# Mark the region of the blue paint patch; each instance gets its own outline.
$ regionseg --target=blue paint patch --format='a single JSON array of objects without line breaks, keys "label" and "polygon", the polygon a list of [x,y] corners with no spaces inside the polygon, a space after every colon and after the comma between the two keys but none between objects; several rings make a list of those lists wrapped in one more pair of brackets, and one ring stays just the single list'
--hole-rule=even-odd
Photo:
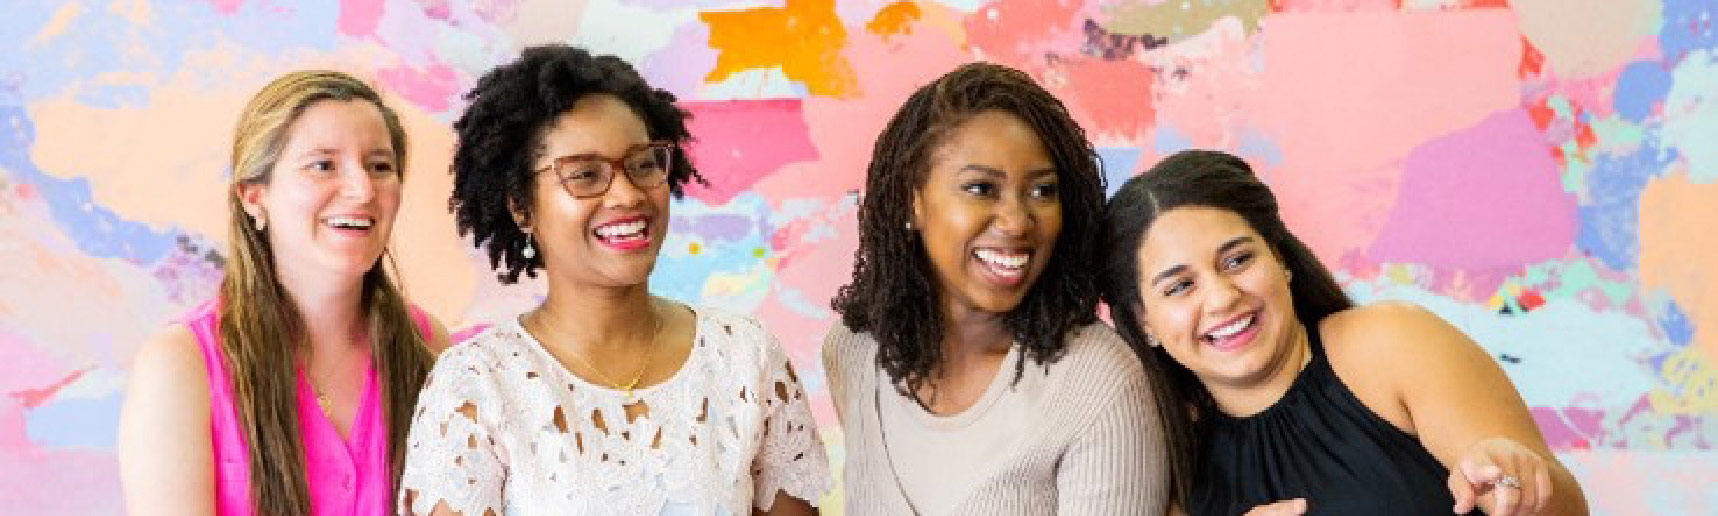
[{"label": "blue paint patch", "polygon": [[[1282,152],[1279,146],[1267,136],[1262,133],[1250,129],[1241,131],[1239,143],[1236,150],[1238,154],[1246,158],[1262,160],[1262,164],[1271,167],[1280,166],[1283,161]],[[1258,168],[1258,163],[1254,163],[1254,169]]]},{"label": "blue paint patch", "polygon": [[1154,150],[1158,155],[1165,156],[1194,147],[1189,138],[1168,125],[1158,124],[1154,132],[1152,145]]},{"label": "blue paint patch", "polygon": [[84,178],[61,179],[42,173],[28,157],[34,138],[34,128],[25,110],[17,106],[0,106],[0,167],[12,172],[16,181],[33,185],[46,202],[55,223],[77,246],[86,256],[97,258],[121,258],[137,263],[153,263],[174,248],[178,233],[171,231],[157,231],[142,223],[124,220],[110,210],[97,206],[93,200],[88,180]]},{"label": "blue paint patch", "polygon": [[[306,2],[283,5],[247,1],[233,15],[218,13],[208,2],[164,2],[151,4],[153,24],[140,26],[102,6],[84,6],[65,34],[34,44],[37,31],[59,10],[60,2],[30,2],[20,6],[7,6],[8,21],[0,25],[0,48],[12,49],[0,63],[0,74],[19,73],[24,79],[21,92],[31,100],[57,94],[76,84],[77,102],[96,107],[140,106],[147,98],[146,91],[135,85],[109,85],[84,82],[104,73],[134,73],[149,76],[170,75],[182,66],[188,53],[209,49],[235,46],[265,55],[283,55],[302,48],[330,52],[343,40],[336,32],[339,2]],[[218,85],[229,79],[223,69],[204,70],[209,85]]]},{"label": "blue paint patch", "polygon": [[[769,224],[769,203],[755,192],[744,192],[721,206],[709,206],[689,196],[673,204],[669,233],[650,277],[650,285],[653,294],[694,304],[732,306],[732,300],[708,299],[703,296],[704,287],[712,274],[744,275],[760,266],[764,258],[755,256],[754,249],[769,247],[768,237],[775,231]],[[681,228],[694,229],[702,219],[717,220],[724,231],[717,238],[681,232]],[[691,241],[700,242],[699,254],[693,255],[686,251]],[[746,227],[743,232],[731,231],[734,226]]]},{"label": "blue paint patch", "polygon": [[100,399],[70,399],[53,401],[25,413],[26,435],[31,441],[47,448],[87,448],[110,449],[115,445],[119,412],[123,397],[122,393],[115,393],[109,397]]},{"label": "blue paint patch", "polygon": [[1694,331],[1694,327],[1678,304],[1673,301],[1668,303],[1666,308],[1657,320],[1658,325],[1669,341],[1679,346],[1685,347],[1691,342]]},{"label": "blue paint patch", "polygon": [[1689,52],[1699,49],[1718,49],[1718,4],[1709,1],[1691,0],[1664,1],[1661,15],[1663,23],[1659,31],[1659,41],[1662,53],[1666,56],[1666,61],[1672,63],[1678,61]]},{"label": "blue paint patch", "polygon": [[1618,80],[1613,96],[1613,104],[1618,113],[1631,122],[1639,123],[1652,114],[1652,108],[1663,101],[1671,88],[1671,75],[1660,62],[1637,62],[1625,67]]},{"label": "blue paint patch", "polygon": [[1586,178],[1590,202],[1577,208],[1580,221],[1576,242],[1578,248],[1601,261],[1612,270],[1624,271],[1636,268],[1639,249],[1638,234],[1638,202],[1640,194],[1649,179],[1660,175],[1674,158],[1675,153],[1661,148],[1655,138],[1649,137],[1634,153],[1618,156],[1605,154],[1598,157]]},{"label": "blue paint patch", "polygon": [[1106,183],[1106,199],[1118,191],[1122,184],[1134,175],[1133,171],[1137,165],[1143,150],[1136,147],[1101,147],[1096,149],[1102,168],[1102,173]]}]

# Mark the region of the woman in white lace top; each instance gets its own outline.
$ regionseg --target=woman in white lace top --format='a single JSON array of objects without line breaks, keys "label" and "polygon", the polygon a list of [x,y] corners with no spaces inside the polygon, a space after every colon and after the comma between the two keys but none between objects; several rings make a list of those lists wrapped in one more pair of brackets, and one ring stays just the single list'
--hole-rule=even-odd
[{"label": "woman in white lace top", "polygon": [[651,297],[647,282],[668,225],[670,195],[678,197],[685,182],[700,178],[683,152],[686,116],[668,92],[652,88],[625,62],[562,45],[527,48],[518,60],[487,73],[467,97],[472,103],[458,121],[452,206],[460,229],[486,250],[504,283],[544,270],[549,293],[541,306],[494,326],[441,356],[422,392],[408,441],[399,505],[401,513],[444,515],[814,515],[813,503],[829,486],[827,460],[817,436],[806,396],[777,340],[750,318]]}]

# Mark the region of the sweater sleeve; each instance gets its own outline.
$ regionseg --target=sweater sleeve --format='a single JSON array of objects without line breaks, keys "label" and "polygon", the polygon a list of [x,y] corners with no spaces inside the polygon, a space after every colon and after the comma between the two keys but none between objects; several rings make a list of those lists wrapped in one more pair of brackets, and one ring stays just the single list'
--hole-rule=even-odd
[{"label": "sweater sleeve", "polygon": [[1170,495],[1169,475],[1165,434],[1142,368],[1126,360],[1135,360],[1118,341],[1123,353],[1112,353],[1110,359],[1089,365],[1126,364],[1120,367],[1099,367],[1088,373],[1097,378],[1108,378],[1112,387],[1106,396],[1094,396],[1090,401],[1101,404],[1091,412],[1095,416],[1087,427],[1079,431],[1061,459],[1056,480],[1058,515],[1157,515],[1165,513]]}]

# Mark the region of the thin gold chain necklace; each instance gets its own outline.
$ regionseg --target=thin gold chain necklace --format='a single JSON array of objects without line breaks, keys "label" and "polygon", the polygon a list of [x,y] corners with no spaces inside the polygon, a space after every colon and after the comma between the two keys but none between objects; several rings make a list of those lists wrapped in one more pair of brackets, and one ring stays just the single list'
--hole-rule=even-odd
[{"label": "thin gold chain necklace", "polygon": [[[652,302],[651,308],[653,315],[654,325],[651,334],[651,341],[646,353],[644,360],[632,377],[630,381],[623,383],[614,381],[602,371],[575,349],[569,347],[565,350],[571,355],[582,365],[596,374],[605,386],[622,391],[625,399],[631,399],[635,389],[642,379],[649,366],[653,362],[656,351],[660,346],[656,343],[662,327],[664,317],[658,314]],[[537,317],[541,320],[539,325],[546,322],[559,326],[549,319],[546,311],[538,310]]]}]

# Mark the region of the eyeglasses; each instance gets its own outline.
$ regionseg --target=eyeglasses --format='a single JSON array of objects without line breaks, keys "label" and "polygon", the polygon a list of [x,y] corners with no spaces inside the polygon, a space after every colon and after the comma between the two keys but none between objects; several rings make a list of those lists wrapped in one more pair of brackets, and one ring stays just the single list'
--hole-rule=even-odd
[{"label": "eyeglasses", "polygon": [[625,156],[617,160],[591,154],[557,157],[551,164],[535,171],[539,173],[554,170],[559,182],[568,194],[576,198],[589,198],[604,195],[613,183],[617,169],[623,170],[633,186],[640,189],[652,189],[663,184],[672,170],[674,144],[670,142],[654,142],[632,147]]}]

